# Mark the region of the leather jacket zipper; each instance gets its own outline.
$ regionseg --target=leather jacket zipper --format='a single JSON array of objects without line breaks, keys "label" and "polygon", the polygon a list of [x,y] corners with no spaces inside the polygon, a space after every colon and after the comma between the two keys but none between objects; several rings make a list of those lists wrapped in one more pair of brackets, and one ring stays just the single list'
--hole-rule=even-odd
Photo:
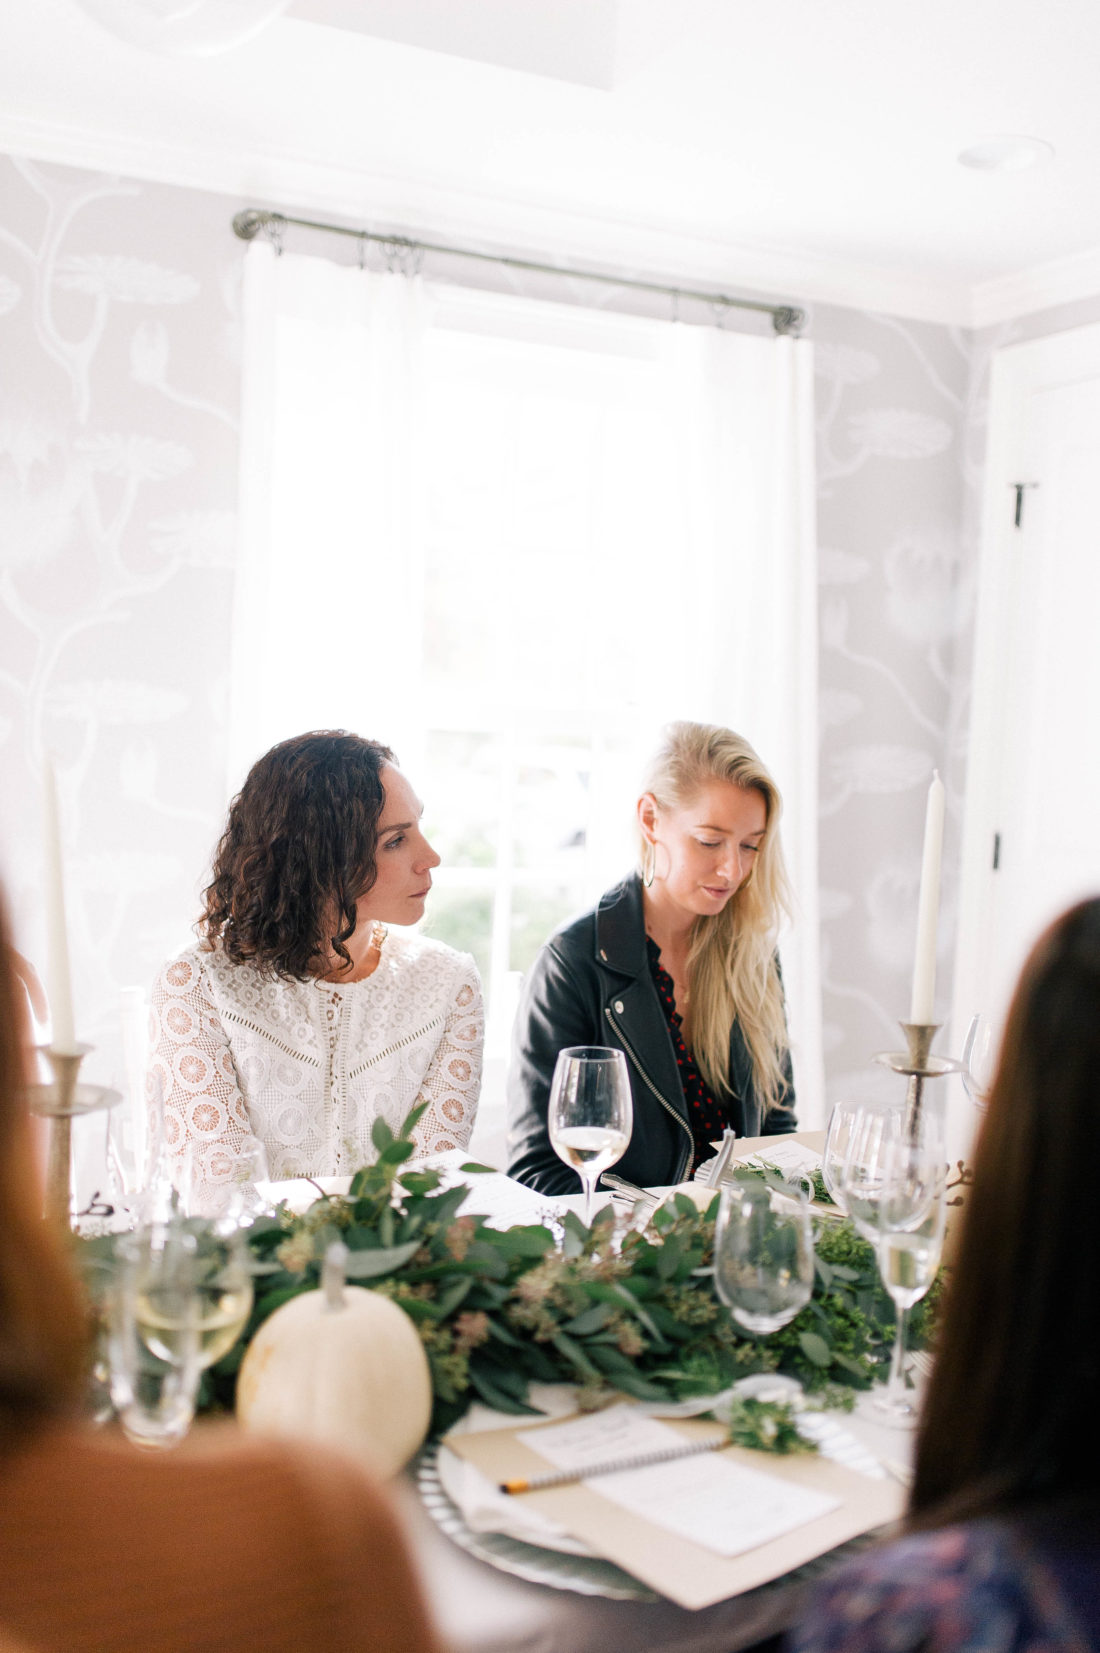
[{"label": "leather jacket zipper", "polygon": [[694,1140],[690,1127],[681,1115],[663,1095],[652,1080],[616,1020],[609,1006],[604,1006],[604,1013],[637,1070],[657,1101],[683,1129],[687,1136],[690,1147],[680,1162],[676,1178],[677,1182],[684,1180],[684,1174],[690,1165],[691,1155],[694,1149]]}]

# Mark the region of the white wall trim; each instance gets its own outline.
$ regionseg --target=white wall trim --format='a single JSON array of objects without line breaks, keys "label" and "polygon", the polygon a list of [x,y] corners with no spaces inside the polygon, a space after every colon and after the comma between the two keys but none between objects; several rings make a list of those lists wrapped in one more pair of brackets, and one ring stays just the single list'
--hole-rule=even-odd
[{"label": "white wall trim", "polygon": [[1003,348],[994,353],[991,365],[988,437],[985,465],[966,792],[962,835],[950,1050],[959,1051],[967,1023],[974,1011],[987,1010],[988,964],[994,891],[991,857],[993,835],[1003,824],[999,818],[1003,764],[1012,760],[999,739],[1005,684],[1012,670],[1010,617],[1017,574],[1010,483],[1022,433],[1022,403],[1031,391],[1100,375],[1100,322]]},{"label": "white wall trim", "polygon": [[945,325],[972,326],[972,290],[963,283],[944,285],[907,273],[684,234],[671,229],[575,212],[455,187],[429,178],[368,173],[258,146],[229,153],[141,134],[75,128],[60,122],[0,114],[0,150],[8,154],[221,194],[237,202],[340,218],[388,230],[410,230],[469,240],[497,251],[533,252],[631,273],[731,288],[778,303],[834,305]]},{"label": "white wall trim", "polygon": [[1053,261],[995,280],[977,284],[973,289],[971,326],[982,327],[1000,324],[1055,306],[1100,295],[1100,248],[1093,248],[1076,255]]}]

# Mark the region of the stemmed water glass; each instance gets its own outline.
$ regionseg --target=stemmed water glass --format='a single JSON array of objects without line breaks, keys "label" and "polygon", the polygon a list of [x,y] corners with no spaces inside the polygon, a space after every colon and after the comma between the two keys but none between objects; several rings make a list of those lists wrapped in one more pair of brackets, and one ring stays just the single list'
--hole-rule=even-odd
[{"label": "stemmed water glass", "polygon": [[927,1292],[938,1268],[944,1235],[946,1171],[942,1123],[938,1114],[927,1106],[916,1111],[895,1107],[869,1109],[853,1124],[842,1181],[850,1217],[859,1231],[874,1245],[882,1283],[896,1306],[896,1332],[889,1379],[885,1391],[875,1395],[874,1406],[896,1422],[907,1422],[916,1414],[905,1379],[907,1322],[910,1309]]},{"label": "stemmed water glass", "polygon": [[971,1018],[964,1042],[961,1058],[961,1076],[966,1093],[975,1106],[983,1108],[987,1105],[996,1065],[997,1041],[993,1023],[988,1016],[978,1013]]},{"label": "stemmed water glass", "polygon": [[865,1105],[853,1101],[839,1102],[832,1108],[827,1125],[822,1157],[822,1178],[826,1188],[839,1210],[846,1213],[847,1209],[843,1187],[843,1170],[848,1151],[853,1124],[863,1111]]},{"label": "stemmed water glass", "polygon": [[599,1175],[620,1160],[630,1141],[633,1119],[629,1076],[623,1052],[605,1047],[586,1046],[565,1048],[558,1055],[551,1085],[548,1112],[548,1133],[556,1154],[580,1176],[585,1195],[584,1216],[585,1226],[591,1226],[593,1190]]},{"label": "stemmed water glass", "polygon": [[812,1295],[814,1258],[808,1199],[799,1191],[782,1194],[755,1181],[737,1183],[723,1188],[714,1238],[714,1275],[716,1292],[741,1326],[760,1336],[780,1329],[802,1309]]}]

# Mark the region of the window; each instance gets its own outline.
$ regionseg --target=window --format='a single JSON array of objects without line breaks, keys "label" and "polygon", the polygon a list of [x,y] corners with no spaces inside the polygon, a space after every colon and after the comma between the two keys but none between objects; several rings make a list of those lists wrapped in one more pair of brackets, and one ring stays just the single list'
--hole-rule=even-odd
[{"label": "window", "polygon": [[431,934],[475,954],[488,996],[489,1111],[498,1092],[520,978],[546,937],[634,865],[633,812],[642,765],[667,719],[697,716],[743,729],[763,753],[788,800],[785,840],[804,914],[799,945],[783,947],[789,1003],[800,1006],[812,1077],[816,1061],[815,640],[809,347],[363,272],[252,246],[246,260],[242,558],[238,580],[231,706],[231,790],[253,758],[276,740],[308,727],[347,726],[390,743],[425,801],[427,833],[443,857],[424,924]]}]

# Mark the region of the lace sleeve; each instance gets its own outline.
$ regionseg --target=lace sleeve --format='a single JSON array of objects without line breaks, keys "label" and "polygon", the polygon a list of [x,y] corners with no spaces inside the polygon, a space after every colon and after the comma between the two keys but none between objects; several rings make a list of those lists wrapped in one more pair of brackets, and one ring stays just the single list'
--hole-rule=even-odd
[{"label": "lace sleeve", "polygon": [[484,1028],[484,1009],[479,975],[472,959],[464,954],[456,976],[443,1034],[423,1080],[416,1102],[430,1104],[413,1133],[421,1155],[427,1155],[467,1146],[474,1125],[480,1090]]},{"label": "lace sleeve", "polygon": [[190,1169],[192,1210],[197,1213],[217,1209],[218,1197],[233,1178],[234,1166],[253,1155],[259,1144],[252,1131],[224,1027],[212,999],[205,971],[196,955],[186,955],[168,964],[154,982],[151,995],[152,1043],[150,1074],[154,1097],[159,1083],[163,1091],[164,1137],[176,1186],[184,1186]]}]

